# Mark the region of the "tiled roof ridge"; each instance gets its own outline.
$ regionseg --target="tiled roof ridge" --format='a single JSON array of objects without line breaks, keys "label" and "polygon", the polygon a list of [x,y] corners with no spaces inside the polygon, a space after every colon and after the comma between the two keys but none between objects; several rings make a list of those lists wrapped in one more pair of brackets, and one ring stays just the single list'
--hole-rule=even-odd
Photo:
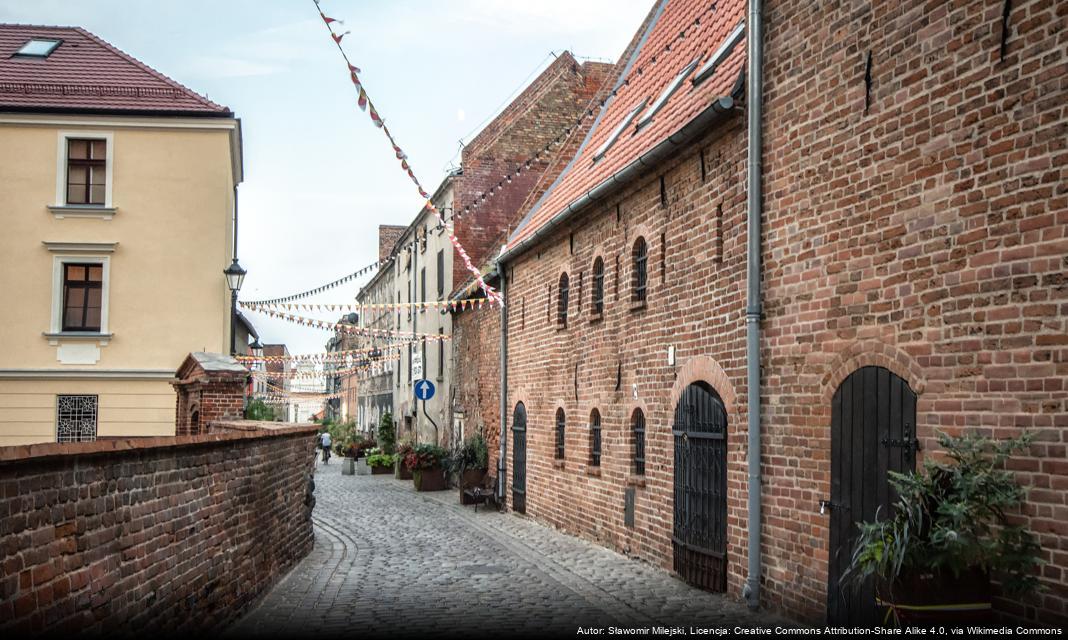
[{"label": "tiled roof ridge", "polygon": [[93,33],[81,27],[72,27],[73,30],[94,41],[125,61],[137,67],[199,102],[205,106],[221,113],[232,113],[229,108],[214,102],[146,64]]}]

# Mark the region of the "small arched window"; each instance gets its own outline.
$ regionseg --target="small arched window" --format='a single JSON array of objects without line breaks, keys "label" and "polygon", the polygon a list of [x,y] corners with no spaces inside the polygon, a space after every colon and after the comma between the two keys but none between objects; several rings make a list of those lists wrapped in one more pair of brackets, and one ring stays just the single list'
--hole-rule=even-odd
[{"label": "small arched window", "polygon": [[558,295],[558,324],[566,327],[567,323],[569,295],[569,278],[566,272],[561,275],[559,282]]},{"label": "small arched window", "polygon": [[596,467],[600,466],[602,444],[601,433],[601,417],[597,409],[593,409],[590,418],[590,465]]},{"label": "small arched window", "polygon": [[635,410],[632,416],[633,452],[633,465],[634,473],[638,475],[644,475],[645,471],[645,419],[641,408]]},{"label": "small arched window", "polygon": [[595,260],[593,265],[592,276],[593,281],[591,299],[593,314],[603,314],[604,290],[604,261],[599,255]]},{"label": "small arched window", "polygon": [[555,458],[560,460],[564,459],[565,451],[565,413],[562,408],[558,408],[556,412],[555,445]]},{"label": "small arched window", "polygon": [[632,301],[643,302],[646,300],[647,280],[647,271],[648,249],[646,241],[643,237],[639,237],[635,242],[633,246],[632,256],[633,260],[633,281]]}]

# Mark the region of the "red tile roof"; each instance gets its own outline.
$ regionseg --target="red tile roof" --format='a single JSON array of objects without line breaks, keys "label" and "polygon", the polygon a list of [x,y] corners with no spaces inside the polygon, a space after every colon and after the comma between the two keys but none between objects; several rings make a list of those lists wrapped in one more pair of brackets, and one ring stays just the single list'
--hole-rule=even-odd
[{"label": "red tile roof", "polygon": [[[706,109],[718,98],[728,95],[745,63],[745,38],[740,41],[712,76],[695,86],[690,81],[744,18],[746,0],[663,0],[665,6],[649,27],[632,63],[619,79],[625,83],[607,103],[571,166],[526,216],[508,241],[509,247],[514,247],[531,236],[574,201],[676,132]],[[661,93],[694,58],[699,58],[697,69],[687,77],[650,123],[635,132],[635,125]],[[593,162],[594,153],[620,123],[644,99],[648,104],[598,162]],[[620,60],[620,68],[624,69],[630,60]],[[687,35],[680,39],[679,35],[684,29]],[[671,50],[664,52],[670,42]]]},{"label": "red tile roof", "polygon": [[[82,28],[7,24],[0,24],[0,110],[83,112],[103,112],[203,116],[233,116],[229,109],[215,103],[149,67]],[[46,58],[15,55],[30,39],[55,39],[63,42]]]}]

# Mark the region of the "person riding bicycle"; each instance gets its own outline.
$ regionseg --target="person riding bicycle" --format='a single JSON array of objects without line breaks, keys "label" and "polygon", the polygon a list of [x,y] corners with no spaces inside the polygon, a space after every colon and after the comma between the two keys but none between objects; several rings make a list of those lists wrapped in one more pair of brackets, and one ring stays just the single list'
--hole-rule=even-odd
[{"label": "person riding bicycle", "polygon": [[329,459],[332,442],[331,436],[329,432],[323,432],[320,436],[320,445],[322,449],[322,460],[324,464],[327,464]]}]

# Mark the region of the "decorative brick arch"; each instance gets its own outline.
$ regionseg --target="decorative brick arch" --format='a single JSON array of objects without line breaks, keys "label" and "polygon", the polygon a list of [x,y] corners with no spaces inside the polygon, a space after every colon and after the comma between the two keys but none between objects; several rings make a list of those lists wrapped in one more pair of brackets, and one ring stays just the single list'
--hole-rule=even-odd
[{"label": "decorative brick arch", "polygon": [[911,389],[919,396],[927,385],[921,367],[906,352],[895,346],[878,340],[866,340],[852,343],[847,349],[840,352],[830,365],[821,381],[821,392],[822,406],[829,406],[835,392],[843,380],[856,370],[866,366],[879,366],[887,369],[908,382]]},{"label": "decorative brick arch", "polygon": [[707,383],[719,394],[728,415],[734,414],[737,408],[736,403],[737,396],[728,376],[719,363],[713,358],[709,356],[697,356],[688,360],[678,372],[671,394],[669,410],[673,411],[684,391],[690,384],[701,381]]}]

